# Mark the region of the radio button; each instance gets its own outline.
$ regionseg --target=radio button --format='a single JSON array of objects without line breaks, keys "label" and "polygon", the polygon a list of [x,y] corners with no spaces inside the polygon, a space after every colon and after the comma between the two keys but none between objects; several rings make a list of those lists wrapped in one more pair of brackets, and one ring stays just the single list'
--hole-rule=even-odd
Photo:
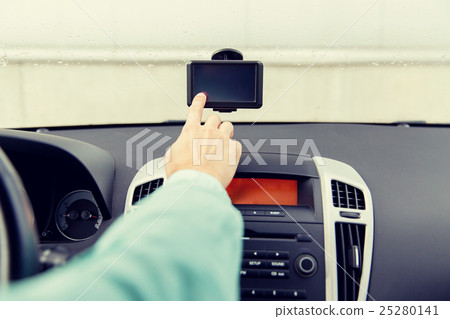
[{"label": "radio button", "polygon": [[289,261],[287,260],[273,260],[268,262],[268,267],[272,268],[287,269],[289,268]]},{"label": "radio button", "polygon": [[284,217],[285,216],[285,212],[283,211],[265,211],[265,215],[268,216],[280,217]]},{"label": "radio button", "polygon": [[263,295],[264,294],[262,289],[241,289],[241,296],[252,297],[262,297]]},{"label": "radio button", "polygon": [[258,277],[258,271],[256,270],[252,270],[242,269],[240,272],[240,276],[243,277],[250,278],[254,278]]},{"label": "radio button", "polygon": [[307,295],[305,290],[285,290],[283,293],[283,294],[285,298],[300,299],[306,299]]},{"label": "radio button", "polygon": [[265,214],[265,212],[260,210],[247,210],[245,211],[244,212],[244,216],[264,216]]},{"label": "radio button", "polygon": [[259,271],[259,277],[272,278],[281,278],[279,279],[289,278],[289,271],[273,270],[263,270]]},{"label": "radio button", "polygon": [[271,289],[264,289],[263,292],[264,297],[269,298],[280,298],[284,297],[284,292],[283,290]]},{"label": "radio button", "polygon": [[267,254],[267,252],[263,250],[244,250],[243,255],[244,258],[265,258]]},{"label": "radio button", "polygon": [[311,236],[309,234],[303,233],[299,233],[301,234],[297,234],[297,241],[302,242],[311,242],[312,240]]},{"label": "radio button", "polygon": [[266,261],[260,260],[244,260],[243,263],[243,267],[246,268],[265,268],[267,263]]},{"label": "radio button", "polygon": [[267,251],[267,258],[272,259],[289,259],[289,252],[287,251]]}]

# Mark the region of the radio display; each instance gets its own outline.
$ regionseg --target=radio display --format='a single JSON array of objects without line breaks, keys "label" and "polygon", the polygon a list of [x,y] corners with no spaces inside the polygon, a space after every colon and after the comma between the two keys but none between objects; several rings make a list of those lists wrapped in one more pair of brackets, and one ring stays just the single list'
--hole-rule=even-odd
[{"label": "radio display", "polygon": [[234,178],[226,190],[233,204],[258,205],[279,205],[294,206],[298,205],[298,197],[297,180],[276,179],[266,178]]}]

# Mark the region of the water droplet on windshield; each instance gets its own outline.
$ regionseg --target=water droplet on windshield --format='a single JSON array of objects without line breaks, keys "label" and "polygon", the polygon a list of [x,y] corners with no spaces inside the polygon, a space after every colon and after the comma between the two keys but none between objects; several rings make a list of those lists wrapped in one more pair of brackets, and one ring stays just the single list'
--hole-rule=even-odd
[{"label": "water droplet on windshield", "polygon": [[8,64],[7,56],[6,54],[1,56],[0,57],[0,66],[2,67],[6,67]]}]

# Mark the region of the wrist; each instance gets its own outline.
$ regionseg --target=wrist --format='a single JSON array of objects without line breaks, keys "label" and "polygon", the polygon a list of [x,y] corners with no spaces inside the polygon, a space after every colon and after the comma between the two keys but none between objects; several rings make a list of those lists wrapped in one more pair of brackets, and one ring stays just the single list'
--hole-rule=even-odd
[{"label": "wrist", "polygon": [[191,168],[183,169],[175,171],[170,177],[167,178],[166,186],[172,185],[176,185],[186,181],[187,180],[193,180],[191,181],[199,180],[199,183],[195,183],[198,187],[198,184],[207,185],[207,188],[210,190],[214,189],[220,192],[226,193],[224,186],[217,177],[203,171]]}]

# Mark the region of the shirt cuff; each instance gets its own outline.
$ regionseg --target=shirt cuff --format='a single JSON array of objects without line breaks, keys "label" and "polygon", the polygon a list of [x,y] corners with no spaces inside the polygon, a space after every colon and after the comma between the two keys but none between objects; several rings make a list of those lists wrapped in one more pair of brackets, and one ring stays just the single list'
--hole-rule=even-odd
[{"label": "shirt cuff", "polygon": [[209,189],[216,192],[219,196],[226,196],[230,201],[228,194],[223,186],[218,179],[209,174],[197,170],[189,169],[180,170],[171,175],[166,182],[165,186],[169,186],[169,185],[182,183],[188,181],[192,181],[197,179],[196,185],[203,185]]}]

